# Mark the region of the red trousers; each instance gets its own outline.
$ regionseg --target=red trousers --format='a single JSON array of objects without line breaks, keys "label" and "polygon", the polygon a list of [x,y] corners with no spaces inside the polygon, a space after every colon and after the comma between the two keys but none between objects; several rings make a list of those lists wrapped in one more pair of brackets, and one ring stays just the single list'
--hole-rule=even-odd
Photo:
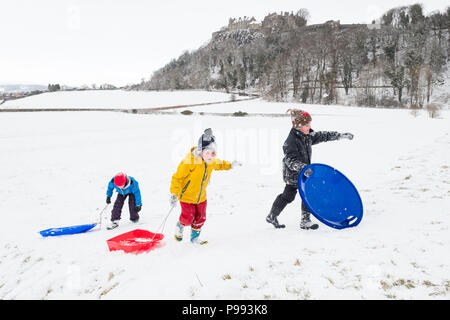
[{"label": "red trousers", "polygon": [[206,220],[206,213],[207,201],[205,200],[204,202],[196,204],[185,203],[180,201],[181,209],[182,211],[180,216],[179,221],[182,226],[190,226],[194,229],[200,230]]}]

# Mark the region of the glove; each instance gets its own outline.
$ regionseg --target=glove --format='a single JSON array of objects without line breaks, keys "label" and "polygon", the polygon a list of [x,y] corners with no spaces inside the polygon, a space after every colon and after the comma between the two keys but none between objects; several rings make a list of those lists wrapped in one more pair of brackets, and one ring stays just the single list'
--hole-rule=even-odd
[{"label": "glove", "polygon": [[353,134],[349,133],[343,133],[340,135],[340,139],[345,139],[352,140],[354,136]]},{"label": "glove", "polygon": [[170,206],[174,206],[176,205],[178,200],[176,195],[175,194],[171,194],[170,198],[169,202],[170,200]]},{"label": "glove", "polygon": [[242,166],[242,163],[238,161],[234,160],[233,162],[232,160],[231,167],[232,169],[238,166]]},{"label": "glove", "polygon": [[310,168],[308,169],[304,172],[304,175],[308,178],[311,176],[312,172],[312,171]]},{"label": "glove", "polygon": [[142,210],[141,209],[142,206],[140,205],[141,206],[136,206],[135,209],[136,213]]},{"label": "glove", "polygon": [[107,197],[106,199],[106,203],[109,204],[111,203],[111,197]]}]

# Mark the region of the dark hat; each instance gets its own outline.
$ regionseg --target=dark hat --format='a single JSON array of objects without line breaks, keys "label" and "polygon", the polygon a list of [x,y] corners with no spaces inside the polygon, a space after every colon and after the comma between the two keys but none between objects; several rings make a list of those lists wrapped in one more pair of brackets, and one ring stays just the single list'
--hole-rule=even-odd
[{"label": "dark hat", "polygon": [[197,148],[199,152],[207,150],[211,150],[216,151],[216,147],[215,138],[210,127],[204,131],[204,132],[198,141],[198,148]]},{"label": "dark hat", "polygon": [[299,128],[305,125],[306,125],[312,121],[312,119],[311,115],[307,112],[303,110],[297,109],[290,109],[286,112],[290,112],[292,124],[294,128]]}]

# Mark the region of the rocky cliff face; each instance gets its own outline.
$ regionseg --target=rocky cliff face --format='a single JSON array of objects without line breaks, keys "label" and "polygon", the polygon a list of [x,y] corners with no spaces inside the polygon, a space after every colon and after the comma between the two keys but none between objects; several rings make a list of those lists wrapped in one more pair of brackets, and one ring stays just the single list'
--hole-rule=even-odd
[{"label": "rocky cliff face", "polygon": [[293,100],[308,103],[345,103],[353,105],[386,106],[423,106],[431,101],[434,90],[446,82],[445,72],[448,68],[450,40],[448,12],[434,14],[425,18],[414,5],[391,10],[371,25],[357,24],[341,25],[339,21],[329,21],[323,24],[306,26],[297,16],[286,14],[270,14],[259,24],[252,19],[230,20],[229,25],[214,33],[208,44],[193,52],[186,52],[153,74],[150,81],[135,85],[134,89],[154,90],[173,89],[216,89],[228,91],[257,91],[269,99],[280,101]]}]

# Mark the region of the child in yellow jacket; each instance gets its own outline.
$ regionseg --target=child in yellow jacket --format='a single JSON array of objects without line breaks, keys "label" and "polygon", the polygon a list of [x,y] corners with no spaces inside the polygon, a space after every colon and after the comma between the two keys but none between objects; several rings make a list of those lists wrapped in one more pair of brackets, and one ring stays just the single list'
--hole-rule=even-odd
[{"label": "child in yellow jacket", "polygon": [[216,158],[216,146],[215,139],[210,128],[207,128],[199,139],[197,147],[193,147],[183,160],[179,165],[176,172],[172,177],[170,188],[171,197],[170,202],[173,207],[179,200],[181,207],[181,214],[177,223],[175,238],[177,241],[181,241],[183,237],[183,231],[185,226],[191,226],[191,243],[204,244],[208,241],[202,241],[199,237],[201,229],[206,220],[206,207],[207,203],[206,196],[206,189],[213,170],[229,170],[235,166],[242,165],[236,161],[232,163]]}]

